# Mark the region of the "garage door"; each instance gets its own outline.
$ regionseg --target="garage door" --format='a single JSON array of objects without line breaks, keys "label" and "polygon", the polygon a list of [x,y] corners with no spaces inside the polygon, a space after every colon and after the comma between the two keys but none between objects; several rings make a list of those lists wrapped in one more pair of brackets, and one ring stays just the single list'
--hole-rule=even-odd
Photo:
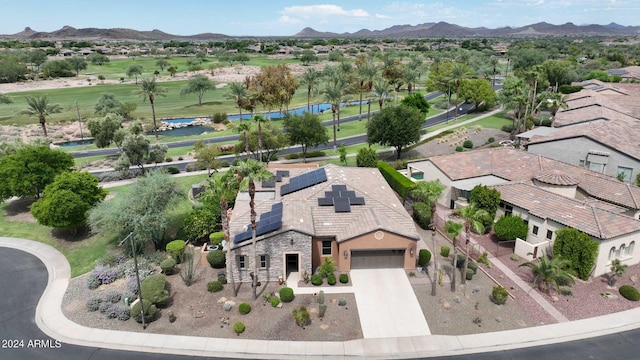
[{"label": "garage door", "polygon": [[367,269],[390,268],[404,268],[404,257],[405,249],[398,249],[396,250],[351,250],[351,269]]}]

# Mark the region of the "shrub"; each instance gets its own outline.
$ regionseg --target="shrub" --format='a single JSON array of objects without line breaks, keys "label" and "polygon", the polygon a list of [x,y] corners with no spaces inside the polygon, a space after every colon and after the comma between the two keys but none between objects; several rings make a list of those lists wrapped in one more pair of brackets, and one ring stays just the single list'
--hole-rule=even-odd
[{"label": "shrub", "polygon": [[450,247],[448,246],[441,246],[440,251],[440,255],[443,257],[448,257],[450,252]]},{"label": "shrub", "polygon": [[101,313],[106,314],[106,313],[113,304],[108,302],[107,302],[104,301],[99,304],[98,309],[100,312]]},{"label": "shrub", "polygon": [[466,280],[472,280],[473,276],[476,273],[473,270],[468,268],[466,272],[466,277],[465,275]]},{"label": "shrub", "polygon": [[115,269],[109,266],[101,265],[97,265],[92,271],[92,272],[100,282],[100,284],[109,284],[113,282],[117,279],[117,273]]},{"label": "shrub", "polygon": [[166,169],[168,173],[173,175],[178,174],[180,173],[180,169],[178,167],[172,166],[170,166],[166,168]]},{"label": "shrub", "polygon": [[159,264],[163,274],[170,275],[174,273],[176,262],[173,258],[169,258],[164,260]]},{"label": "shrub", "polygon": [[337,281],[335,275],[331,274],[327,276],[327,283],[330,285],[335,285]]},{"label": "shrub", "polygon": [[165,162],[172,162],[173,160],[173,158],[171,157],[167,157],[166,159],[165,157]]},{"label": "shrub", "polygon": [[429,229],[430,224],[431,220],[430,221],[431,215],[431,210],[430,205],[423,202],[415,202],[412,206],[412,211],[413,209],[412,215],[415,222],[423,229]]},{"label": "shrub", "polygon": [[373,149],[365,147],[358,150],[356,157],[356,167],[368,167],[375,168],[377,165],[378,157],[377,152]]},{"label": "shrub", "polygon": [[493,137],[489,137],[487,140],[487,144],[495,142],[495,138]]},{"label": "shrub", "polygon": [[219,210],[214,210],[209,207],[205,208],[203,204],[197,201],[193,206],[193,210],[184,219],[182,229],[182,233],[185,239],[190,241],[193,243],[200,243],[206,241],[210,234],[216,230],[216,219],[219,219]]},{"label": "shrub", "polygon": [[270,298],[270,303],[272,307],[276,307],[280,304],[280,300],[279,298],[274,296]]},{"label": "shrub", "polygon": [[467,269],[468,269],[472,270],[474,274],[477,273],[478,266],[476,262],[470,261],[469,262],[467,265]]},{"label": "shrub", "polygon": [[144,279],[141,284],[141,297],[146,300],[148,300],[155,305],[164,305],[168,302],[169,298],[169,293],[166,289],[166,280],[164,275],[160,274],[153,274]]},{"label": "shrub", "polygon": [[167,259],[167,255],[165,252],[161,251],[155,251],[151,253],[149,253],[144,255],[144,258],[149,262],[155,264],[160,265],[160,263],[166,259]]},{"label": "shrub", "polygon": [[341,306],[346,306],[346,298],[342,297],[341,296],[338,300],[338,305]]},{"label": "shrub", "polygon": [[505,289],[501,286],[494,286],[492,292],[491,297],[491,301],[499,305],[506,303],[508,297],[508,293],[506,289]]},{"label": "shrub", "polygon": [[219,282],[224,285],[225,284],[227,284],[227,280],[226,275],[219,275],[218,278],[218,282]]},{"label": "shrub", "polygon": [[558,86],[558,92],[564,94],[568,94],[581,91],[583,87],[579,86],[574,86],[566,84],[565,84]]},{"label": "shrub", "polygon": [[472,141],[470,140],[465,140],[463,143],[463,147],[468,149],[472,149],[473,147],[474,146]]},{"label": "shrub", "polygon": [[322,276],[318,274],[313,274],[315,275],[312,275],[310,279],[311,279],[311,283],[316,286],[319,286],[323,284],[323,278]]},{"label": "shrub", "polygon": [[315,150],[317,151],[308,151],[306,155],[307,158],[322,157],[326,156],[326,153],[323,151]]},{"label": "shrub", "polygon": [[178,159],[178,161],[182,161],[185,159],[181,156],[179,156]]},{"label": "shrub", "polygon": [[126,262],[128,260],[127,259],[126,255],[122,253],[117,253],[111,252],[109,253],[108,253],[100,259],[98,260],[98,264],[113,267],[115,267]]},{"label": "shrub", "polygon": [[98,297],[92,297],[87,300],[86,304],[85,304],[88,311],[90,312],[94,312],[98,310],[100,306],[103,301],[103,299]]},{"label": "shrub", "polygon": [[225,113],[214,113],[212,117],[212,121],[217,124],[221,123],[225,120],[227,120],[227,114]]},{"label": "shrub", "polygon": [[528,225],[524,222],[520,216],[515,216],[501,216],[494,226],[494,230],[497,237],[502,241],[511,241],[517,238],[526,239],[528,231]]},{"label": "shrub", "polygon": [[214,232],[209,235],[210,244],[213,245],[220,245],[224,239],[224,232]]},{"label": "shrub", "polygon": [[118,307],[117,308],[117,319],[121,321],[125,321],[129,320],[131,316],[129,308],[125,306],[120,306]]},{"label": "shrub", "polygon": [[225,262],[226,256],[223,250],[215,250],[213,251],[208,252],[207,256],[207,260],[211,266],[211,267],[216,268],[224,268],[225,266]]},{"label": "shrub", "polygon": [[308,323],[310,319],[310,315],[305,306],[301,306],[298,308],[294,309],[292,313],[295,321],[297,325],[303,327]]},{"label": "shrub", "polygon": [[118,303],[122,298],[122,296],[119,292],[115,291],[110,291],[106,293],[104,300],[111,303]]},{"label": "shrub", "polygon": [[349,282],[349,278],[347,274],[340,274],[339,277],[340,284],[341,283],[345,284]]},{"label": "shrub", "polygon": [[505,132],[510,133],[512,132],[514,128],[513,125],[504,125],[501,127],[501,131]]},{"label": "shrub", "polygon": [[401,173],[396,170],[390,165],[382,161],[378,161],[377,166],[383,176],[391,188],[399,195],[404,199],[405,199],[414,185],[413,181],[409,179]]},{"label": "shrub", "polygon": [[238,306],[239,313],[243,315],[245,315],[251,312],[251,305],[245,301]]},{"label": "shrub", "polygon": [[456,268],[461,269],[463,268],[466,261],[466,256],[462,254],[457,254]]},{"label": "shrub", "polygon": [[212,281],[207,284],[207,290],[212,293],[214,292],[218,292],[223,290],[223,284],[218,281]]},{"label": "shrub", "polygon": [[136,322],[140,323],[142,322],[141,309],[144,309],[144,314],[143,312],[145,322],[148,323],[154,321],[156,318],[157,311],[158,311],[156,306],[148,300],[144,299],[142,301],[138,301],[131,307],[130,312],[130,317],[136,320]]},{"label": "shrub", "polygon": [[425,249],[421,249],[419,252],[418,263],[419,266],[425,266],[428,264],[429,264],[431,258],[431,254],[429,250]]},{"label": "shrub", "polygon": [[456,152],[460,152],[464,151],[464,148],[461,146],[456,146],[455,150]]},{"label": "shrub", "polygon": [[334,265],[334,260],[328,257],[324,259],[324,263],[320,266],[320,268],[318,272],[322,277],[328,277],[329,275],[333,275],[333,274],[335,270]]},{"label": "shrub", "polygon": [[632,301],[636,301],[640,300],[640,292],[634,287],[630,285],[622,285],[619,289],[619,293],[626,299]]},{"label": "shrub", "polygon": [[168,243],[165,248],[168,254],[172,256],[176,262],[177,263],[181,263],[183,254],[186,247],[186,242],[183,240],[175,240]]},{"label": "shrub", "polygon": [[292,288],[286,287],[284,287],[279,290],[280,301],[287,303],[293,301],[293,300],[295,296]]},{"label": "shrub", "polygon": [[[285,159],[290,159],[288,160],[294,159],[298,159],[300,157],[299,153],[293,153],[285,155]],[[235,164],[234,166],[236,166]]]},{"label": "shrub", "polygon": [[86,282],[87,288],[91,290],[97,289],[100,285],[101,283],[96,274],[90,273],[87,277]]},{"label": "shrub", "polygon": [[593,240],[590,236],[573,228],[564,228],[556,232],[556,239],[553,246],[553,254],[562,258],[570,261],[570,267],[577,275],[580,279],[584,280],[588,279],[592,269],[595,265],[598,252],[598,243]]},{"label": "shrub", "polygon": [[240,334],[244,332],[245,330],[245,325],[241,322],[237,322],[233,324],[233,329],[236,334]]},{"label": "shrub", "polygon": [[118,317],[118,315],[119,307],[112,303],[110,303],[108,307],[104,310],[104,313],[108,319],[114,319]]},{"label": "shrub", "polygon": [[223,306],[224,311],[228,311],[227,312],[231,310],[233,305],[229,302],[225,302],[223,305]]}]

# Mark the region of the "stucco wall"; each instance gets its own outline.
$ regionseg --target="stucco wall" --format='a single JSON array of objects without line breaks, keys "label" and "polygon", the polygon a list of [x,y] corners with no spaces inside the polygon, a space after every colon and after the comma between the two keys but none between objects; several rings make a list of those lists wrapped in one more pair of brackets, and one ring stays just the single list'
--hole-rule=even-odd
[{"label": "stucco wall", "polygon": [[[279,276],[286,277],[286,272],[285,253],[295,253],[299,254],[299,270],[301,274],[305,269],[310,275],[312,272],[312,255],[311,236],[293,231],[287,231],[257,242],[256,251],[257,256],[264,255],[269,255],[269,267],[265,269],[258,269],[258,278],[260,282],[269,281],[277,281]],[[247,240],[238,247],[233,249],[233,259],[226,259],[233,261],[232,265],[234,274],[235,281],[242,282],[251,282],[250,272],[253,268],[251,240]],[[246,269],[242,270],[238,270],[237,255],[246,255],[248,261]]]},{"label": "stucco wall", "polygon": [[[324,258],[332,258],[335,264],[337,264],[339,260],[338,251],[338,245],[334,238],[322,237],[312,238],[312,268],[315,273],[315,269],[324,263]],[[322,255],[322,241],[332,241],[331,255]]]},{"label": "stucco wall", "polygon": [[640,250],[638,246],[640,242],[640,234],[636,233],[637,234],[629,234],[608,240],[601,240],[593,239],[600,243],[598,257],[597,255],[596,267],[593,274],[594,276],[598,276],[610,272],[611,260],[615,258],[615,254],[610,260],[609,256],[611,248],[617,249],[624,244],[627,249],[633,241],[634,243],[633,248],[627,256],[623,252],[619,258],[623,264],[626,264],[630,266],[640,263]]},{"label": "stucco wall", "polygon": [[589,151],[594,150],[609,153],[608,161],[604,173],[614,177],[618,176],[618,166],[628,167],[633,169],[631,176],[631,182],[635,181],[635,177],[640,169],[640,161],[619,152],[611,148],[584,137],[564,139],[528,145],[528,152],[541,155],[549,158],[554,159],[570,164],[578,166],[581,159],[586,161]]},{"label": "stucco wall", "polygon": [[[337,267],[338,271],[349,271],[351,263],[351,250],[364,250],[387,249],[405,249],[404,266],[405,270],[416,270],[417,240],[408,238],[384,231],[377,231],[339,243]],[[347,250],[347,258],[345,259],[343,255]],[[413,249],[414,255],[411,255],[411,249]]]}]

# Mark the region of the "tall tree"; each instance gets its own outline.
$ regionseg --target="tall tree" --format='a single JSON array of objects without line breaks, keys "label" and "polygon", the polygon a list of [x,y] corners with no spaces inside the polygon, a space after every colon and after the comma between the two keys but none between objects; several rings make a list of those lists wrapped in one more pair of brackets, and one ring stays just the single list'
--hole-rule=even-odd
[{"label": "tall tree", "polygon": [[323,92],[325,101],[331,104],[333,127],[333,148],[334,152],[337,151],[337,131],[339,131],[339,123],[336,123],[336,114],[339,117],[340,106],[344,99],[347,86],[347,84],[342,77],[336,76],[332,76],[327,82]]},{"label": "tall tree", "polygon": [[49,98],[45,95],[40,96],[28,96],[25,98],[27,105],[27,109],[21,111],[21,113],[30,116],[38,116],[39,122],[40,123],[44,133],[44,136],[47,137],[46,118],[48,116],[55,113],[62,113],[62,107],[58,104],[49,104]]},{"label": "tall tree", "polygon": [[112,113],[107,113],[104,117],[88,119],[86,124],[94,140],[94,144],[99,148],[104,148],[109,146],[113,142],[115,134],[122,126],[123,118],[119,115]]},{"label": "tall tree", "polygon": [[430,227],[432,234],[432,244],[433,262],[434,269],[432,277],[432,290],[431,295],[436,297],[436,282],[438,270],[437,260],[435,255],[436,251],[435,236],[437,221],[437,200],[446,188],[438,179],[431,181],[420,181],[411,189],[411,196],[425,203],[430,204]]},{"label": "tall tree", "polygon": [[241,124],[243,120],[242,111],[244,106],[247,101],[248,93],[247,89],[244,83],[240,82],[230,82],[229,85],[229,93],[226,98],[233,100],[239,111],[239,117]]},{"label": "tall tree", "polygon": [[471,229],[473,229],[476,233],[480,234],[484,233],[485,229],[483,222],[489,215],[487,211],[479,207],[474,203],[456,210],[456,212],[461,218],[465,220],[464,224],[466,241],[466,258],[461,278],[462,284],[466,283],[466,273],[468,265],[470,249],[469,249]]},{"label": "tall tree", "polygon": [[155,105],[155,101],[156,97],[162,97],[166,96],[167,89],[161,86],[157,83],[155,77],[150,79],[143,79],[141,83],[140,89],[136,92],[145,99],[148,99],[150,103],[152,111],[152,116],[154,132],[155,137],[158,142],[157,125],[156,120]]},{"label": "tall tree", "polygon": [[135,64],[131,64],[133,65],[130,65],[125,74],[129,77],[135,77],[135,82],[136,86],[138,84],[137,80],[139,75],[142,75],[143,69],[141,65]]},{"label": "tall tree", "polygon": [[383,106],[384,103],[388,100],[389,96],[389,86],[388,82],[383,79],[379,79],[374,82],[374,95],[377,99],[379,105],[379,109],[382,110]]},{"label": "tall tree", "polygon": [[314,91],[318,88],[320,80],[323,76],[322,72],[312,68],[305,70],[302,76],[302,83],[307,86],[307,111],[311,112],[310,101],[312,95]]},{"label": "tall tree", "polygon": [[294,114],[286,116],[284,120],[284,129],[289,139],[290,144],[299,144],[302,146],[303,158],[303,162],[306,162],[306,156],[308,147],[327,143],[328,139],[327,130],[323,125],[319,116],[305,111],[302,115]]},{"label": "tall tree", "polygon": [[[463,63],[456,62],[452,64],[450,72],[448,76],[449,80],[455,85],[456,91],[456,102],[460,102],[460,90],[463,80],[467,79],[471,74],[471,73],[467,65]],[[457,103],[454,112],[454,118],[457,118],[458,114],[458,105]]]},{"label": "tall tree", "polygon": [[424,117],[419,110],[402,105],[397,106],[388,107],[373,116],[370,122],[367,126],[367,136],[369,144],[379,143],[383,145],[395,147],[397,153],[397,159],[400,159],[402,149],[409,144],[419,141],[420,137],[420,129],[424,122]]},{"label": "tall tree", "polygon": [[453,245],[453,266],[451,274],[451,290],[453,293],[456,289],[457,250],[458,241],[457,239],[461,232],[463,227],[463,224],[449,220],[445,224],[443,229],[446,235],[452,239]]},{"label": "tall tree", "polygon": [[248,137],[247,135],[251,128],[251,123],[249,122],[244,122],[244,121],[239,123],[236,129],[242,134],[244,143],[245,151],[248,155],[249,153],[249,146]]},{"label": "tall tree", "polygon": [[85,59],[81,57],[72,57],[65,60],[70,63],[72,68],[75,70],[77,76],[79,75],[79,71],[87,69],[87,63]]},{"label": "tall tree", "polygon": [[[261,125],[261,135],[259,136],[257,129],[250,131],[247,136],[247,143],[244,139],[240,139],[235,148],[236,153],[239,153],[246,149],[248,144],[249,153],[255,159],[268,163],[272,157],[276,155],[280,151],[289,144],[287,136],[283,133],[281,128],[272,123],[267,122],[263,119],[265,123]],[[262,139],[262,144],[259,149],[258,139]]]},{"label": "tall tree", "polygon": [[[357,66],[357,74],[359,82],[358,89],[360,94],[359,111],[360,116],[362,112],[363,92],[370,92],[373,87],[373,83],[377,77],[378,69],[375,65],[370,62],[365,62]],[[369,107],[368,114],[368,119],[370,114],[370,105]],[[369,104],[369,101],[366,102]]]},{"label": "tall tree", "polygon": [[257,124],[258,137],[257,142],[258,140],[258,160],[262,162],[262,150],[263,146],[262,127],[262,123],[266,121],[265,120],[264,116],[260,115],[256,115],[255,117],[254,115],[254,120]]},{"label": "tall tree", "polygon": [[167,59],[160,59],[156,61],[156,66],[158,66],[162,72],[164,69],[170,66],[172,66],[171,65]]},{"label": "tall tree", "polygon": [[405,67],[404,71],[403,72],[403,79],[404,81],[407,85],[407,90],[409,95],[411,95],[413,90],[413,86],[418,80],[418,72],[410,67]]},{"label": "tall tree", "polygon": [[285,64],[281,64],[274,66],[266,66],[261,68],[260,72],[251,79],[249,89],[253,91],[257,94],[257,100],[270,112],[272,108],[279,107],[281,112],[284,105],[287,108],[297,88],[297,83],[291,72],[290,68]]},{"label": "tall tree", "polygon": [[189,94],[196,94],[198,98],[198,106],[202,106],[202,99],[204,95],[207,91],[215,89],[215,84],[207,76],[203,75],[197,75],[190,78],[187,84],[182,88],[180,94],[182,98]]},{"label": "tall tree", "polygon": [[241,161],[236,168],[235,166],[232,172],[239,174],[242,179],[240,185],[242,189],[248,189],[250,200],[250,207],[251,211],[250,215],[252,235],[252,265],[253,271],[252,288],[254,301],[257,297],[258,269],[256,233],[256,219],[257,215],[255,209],[255,194],[256,190],[255,185],[255,181],[267,180],[272,178],[273,174],[267,170],[263,163],[248,158],[246,161]]},{"label": "tall tree", "polygon": [[487,108],[493,106],[496,101],[496,93],[488,79],[467,79],[462,82],[461,91],[460,89],[461,95],[464,100],[475,104],[474,109],[476,112],[480,103],[485,103]]},{"label": "tall tree", "polygon": [[210,178],[212,169],[217,172],[217,168],[220,167],[220,161],[216,158],[220,155],[220,151],[216,145],[212,144],[204,145],[195,151],[194,159],[196,159],[198,163],[204,164],[207,169],[208,175]]}]

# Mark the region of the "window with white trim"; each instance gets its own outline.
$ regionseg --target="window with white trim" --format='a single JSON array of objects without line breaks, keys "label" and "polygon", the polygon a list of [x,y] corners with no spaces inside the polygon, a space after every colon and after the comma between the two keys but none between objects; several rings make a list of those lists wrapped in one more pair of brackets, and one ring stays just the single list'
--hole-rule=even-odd
[{"label": "window with white trim", "polygon": [[268,268],[268,255],[260,255],[259,258],[259,268],[265,269]]},{"label": "window with white trim", "polygon": [[538,235],[539,227],[535,225],[533,225],[532,231],[533,235]]},{"label": "window with white trim", "polygon": [[618,166],[617,173],[617,177],[622,180],[625,181],[631,181],[632,177],[633,169],[628,167],[620,166]]},{"label": "window with white trim", "polygon": [[615,253],[615,247],[612,247],[609,252],[608,259],[609,260],[613,260]]},{"label": "window with white trim", "polygon": [[548,240],[552,240],[553,235],[553,231],[549,230],[547,230],[546,237]]},{"label": "window with white trim", "polygon": [[242,270],[243,269],[247,269],[246,258],[246,256],[244,255],[238,255],[237,258],[238,268]]}]

